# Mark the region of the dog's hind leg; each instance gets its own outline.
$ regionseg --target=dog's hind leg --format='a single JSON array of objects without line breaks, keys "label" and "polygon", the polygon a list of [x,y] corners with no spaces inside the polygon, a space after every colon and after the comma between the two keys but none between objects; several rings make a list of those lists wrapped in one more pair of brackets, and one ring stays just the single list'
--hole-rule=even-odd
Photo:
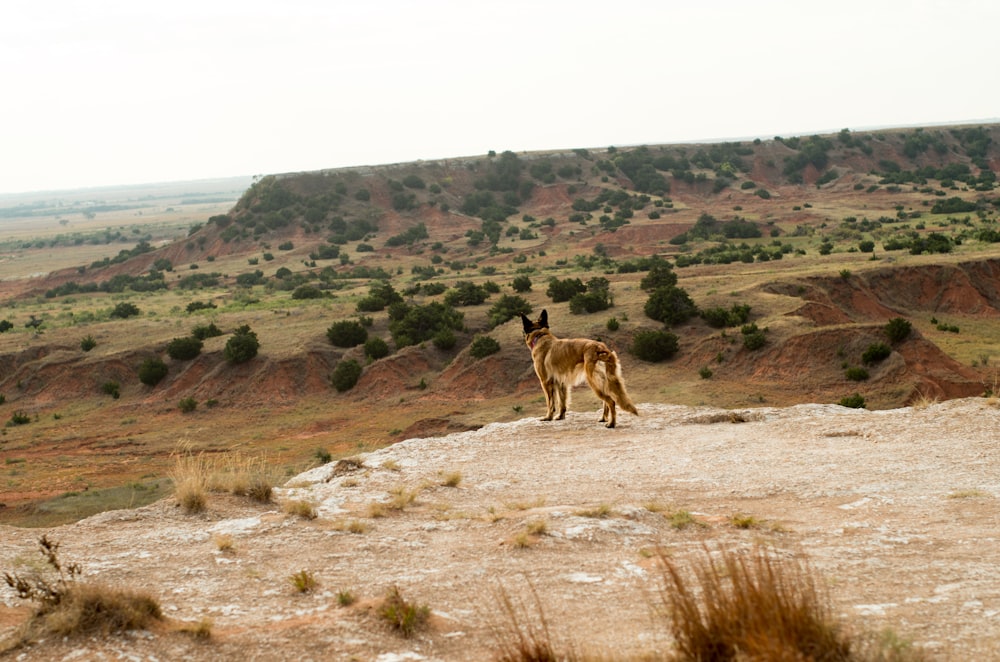
[{"label": "dog's hind leg", "polygon": [[557,388],[554,380],[542,381],[542,386],[546,401],[547,411],[546,416],[541,420],[546,421],[552,421],[554,417],[556,404],[556,392]]},{"label": "dog's hind leg", "polygon": [[569,391],[566,383],[561,381],[556,382],[555,391],[559,400],[559,412],[557,420],[564,420],[568,406]]},{"label": "dog's hind leg", "polygon": [[604,374],[598,370],[598,361],[593,357],[587,357],[585,360],[585,374],[588,384],[597,397],[601,399],[604,404],[602,415],[601,422],[606,422],[606,427],[613,428],[616,426],[616,404],[614,399],[607,390],[607,380]]}]

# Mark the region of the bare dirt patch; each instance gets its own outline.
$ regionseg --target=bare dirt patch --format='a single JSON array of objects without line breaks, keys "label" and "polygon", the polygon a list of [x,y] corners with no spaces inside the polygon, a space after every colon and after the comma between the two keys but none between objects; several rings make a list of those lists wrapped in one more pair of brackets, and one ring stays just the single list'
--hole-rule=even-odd
[{"label": "bare dirt patch", "polygon": [[[789,555],[808,556],[830,590],[836,612],[859,629],[891,628],[937,659],[987,659],[1000,645],[1000,591],[994,578],[1000,555],[996,539],[998,481],[995,436],[1000,410],[993,400],[972,397],[919,408],[868,411],[821,405],[732,410],[645,404],[639,417],[624,416],[615,432],[598,426],[596,412],[573,412],[565,422],[545,423],[529,418],[435,438],[415,438],[362,456],[364,467],[338,472],[334,462],[290,479],[274,506],[253,506],[231,497],[212,497],[207,514],[186,517],[170,498],[137,510],[114,511],[51,530],[0,529],[0,569],[23,569],[41,533],[61,542],[64,559],[82,563],[86,578],[146,588],[162,602],[171,624],[155,631],[108,638],[41,642],[21,651],[38,660],[128,656],[199,660],[246,659],[481,660],[491,657],[496,587],[527,598],[529,584],[537,590],[555,638],[622,657],[669,651],[671,643],[664,627],[649,616],[660,583],[652,549],[680,558],[699,553],[705,543],[739,549],[761,542]],[[432,610],[431,626],[407,640],[392,632],[374,613],[382,597],[394,585],[405,597]],[[0,610],[0,629],[9,634],[24,607],[6,590]],[[280,502],[312,501],[320,516],[310,521],[282,512]],[[177,628],[210,619],[212,641],[198,643]],[[288,578],[304,569],[320,582],[312,593],[297,593]],[[672,515],[684,511],[696,523],[676,529]],[[339,606],[340,591],[349,591],[359,600],[350,607]],[[755,522],[746,530],[729,523],[736,513]],[[391,505],[399,492],[415,496],[400,508]],[[232,550],[220,551],[218,536],[230,536]],[[383,504],[386,516],[372,518],[372,504]]]}]

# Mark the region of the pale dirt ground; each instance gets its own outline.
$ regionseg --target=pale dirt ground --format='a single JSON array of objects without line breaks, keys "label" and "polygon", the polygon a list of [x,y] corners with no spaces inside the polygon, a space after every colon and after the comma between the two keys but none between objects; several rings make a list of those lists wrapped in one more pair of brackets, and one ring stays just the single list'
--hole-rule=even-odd
[{"label": "pale dirt ground", "polygon": [[[848,410],[832,404],[738,410],[745,422],[733,422],[727,410],[640,404],[641,418],[622,414],[618,430],[604,430],[594,412],[573,411],[566,421],[545,423],[531,417],[440,438],[412,439],[364,456],[365,468],[332,477],[332,463],[294,478],[272,506],[255,506],[231,497],[213,497],[208,514],[187,517],[170,498],[139,510],[108,512],[78,523],[44,531],[0,527],[0,569],[26,571],[41,532],[61,543],[63,560],[82,563],[85,579],[148,590],[161,601],[172,626],[112,637],[44,641],[1,657],[20,660],[488,660],[493,656],[491,624],[498,624],[497,587],[528,603],[526,621],[538,620],[528,586],[535,587],[555,640],[615,658],[670,651],[667,629],[652,616],[661,584],[653,549],[681,560],[700,556],[703,544],[741,549],[763,541],[785,554],[807,558],[830,592],[836,614],[863,630],[889,628],[941,660],[995,660],[1000,653],[1000,521],[998,517],[1000,409],[994,401],[978,398],[888,411]],[[373,615],[376,603],[395,584],[405,597],[433,609],[431,627],[408,640],[394,634]],[[371,503],[388,501],[395,488],[421,489],[414,505],[380,518],[370,518]],[[11,633],[27,608],[4,585],[0,591],[0,633]],[[310,521],[282,513],[281,502],[305,498],[317,504],[320,517]],[[310,570],[320,582],[312,594],[296,594],[288,577],[298,570]],[[200,644],[172,627],[211,620],[212,641]],[[527,548],[514,544],[527,522],[545,520],[548,531]],[[666,515],[675,510],[690,510],[704,525],[675,530]],[[763,525],[746,531],[728,523],[734,512],[756,517]],[[346,609],[337,604],[337,591],[351,590],[360,600]],[[463,479],[457,487],[442,487],[442,475],[458,471]],[[348,533],[343,526],[356,519],[369,525],[366,533]],[[217,535],[231,534],[236,549],[220,552]],[[612,511],[603,519],[584,514],[603,505]]]}]

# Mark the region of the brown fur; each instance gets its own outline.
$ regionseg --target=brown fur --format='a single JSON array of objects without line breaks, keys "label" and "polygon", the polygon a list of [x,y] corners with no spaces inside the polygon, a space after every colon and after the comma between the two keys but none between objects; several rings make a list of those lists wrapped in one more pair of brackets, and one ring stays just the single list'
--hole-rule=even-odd
[{"label": "brown fur", "polygon": [[552,334],[548,327],[547,311],[543,310],[538,320],[532,321],[522,314],[525,341],[530,350],[535,369],[547,401],[547,415],[543,420],[564,419],[569,402],[571,389],[585,380],[604,405],[600,422],[606,422],[607,428],[614,428],[617,422],[616,405],[633,414],[638,415],[638,411],[626,391],[617,354],[602,342],[585,338],[559,339]]}]

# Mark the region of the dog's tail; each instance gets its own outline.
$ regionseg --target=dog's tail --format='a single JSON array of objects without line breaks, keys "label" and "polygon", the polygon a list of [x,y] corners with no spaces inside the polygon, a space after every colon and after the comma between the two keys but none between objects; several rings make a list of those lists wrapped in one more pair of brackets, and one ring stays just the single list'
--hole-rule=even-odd
[{"label": "dog's tail", "polygon": [[638,416],[637,408],[626,391],[619,361],[616,352],[607,348],[600,348],[597,354],[598,359],[606,364],[606,370],[608,391],[615,403],[624,410]]}]

